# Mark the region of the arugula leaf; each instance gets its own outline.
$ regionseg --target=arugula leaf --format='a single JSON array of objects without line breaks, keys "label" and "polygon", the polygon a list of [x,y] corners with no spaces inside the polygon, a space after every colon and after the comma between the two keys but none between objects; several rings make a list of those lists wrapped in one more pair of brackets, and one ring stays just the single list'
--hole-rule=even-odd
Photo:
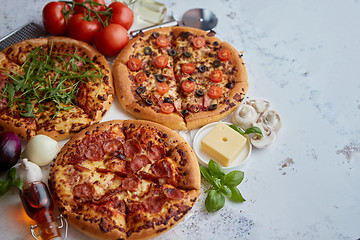
[{"label": "arugula leaf", "polygon": [[16,176],[16,170],[15,168],[11,168],[8,172],[6,178],[6,179],[4,182],[1,178],[0,181],[0,196],[2,196],[8,192],[12,187],[17,187],[20,189],[24,188],[23,187],[23,182],[18,179],[15,180]]}]

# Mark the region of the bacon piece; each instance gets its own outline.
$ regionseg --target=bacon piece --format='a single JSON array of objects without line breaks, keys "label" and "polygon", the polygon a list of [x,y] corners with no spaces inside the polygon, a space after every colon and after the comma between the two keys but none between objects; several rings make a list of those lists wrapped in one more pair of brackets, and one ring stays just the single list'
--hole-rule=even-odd
[{"label": "bacon piece", "polygon": [[99,147],[97,143],[93,143],[86,149],[84,154],[86,158],[93,161],[100,160],[103,158],[104,154],[103,149]]},{"label": "bacon piece", "polygon": [[108,139],[106,140],[105,140],[102,146],[104,151],[104,152],[109,154],[114,152],[118,150],[123,150],[123,146],[119,139]]},{"label": "bacon piece", "polygon": [[92,196],[94,192],[94,187],[89,183],[82,183],[84,184],[79,184],[74,187],[73,190],[74,197],[78,202],[82,203],[88,201],[92,199]]},{"label": "bacon piece", "polygon": [[133,172],[137,172],[138,171],[145,166],[151,163],[151,162],[147,156],[145,155],[138,155],[133,158],[133,160],[128,164],[130,164],[130,168]]},{"label": "bacon piece", "polygon": [[164,148],[162,146],[158,145],[151,145],[153,146],[149,147],[148,152],[149,159],[154,162],[163,158],[164,154]]},{"label": "bacon piece", "polygon": [[121,184],[122,189],[132,191],[132,190],[136,190],[137,186],[138,186],[139,180],[135,178],[126,178],[122,180],[122,186]]},{"label": "bacon piece", "polygon": [[164,193],[168,198],[178,200],[183,199],[184,195],[184,194],[181,190],[173,188],[166,187],[164,190]]},{"label": "bacon piece", "polygon": [[174,105],[177,112],[181,112],[182,107],[182,103],[181,99],[178,99],[174,101]]},{"label": "bacon piece", "polygon": [[203,97],[203,106],[205,109],[209,108],[210,104],[211,106],[212,98],[207,94],[206,93]]},{"label": "bacon piece", "polygon": [[126,157],[132,158],[137,154],[141,152],[141,147],[139,141],[135,139],[130,139],[132,140],[127,140],[124,145],[124,153]]},{"label": "bacon piece", "polygon": [[166,198],[163,196],[152,196],[154,197],[150,197],[145,200],[144,203],[145,208],[151,213],[159,213],[163,208],[164,202],[165,204]]}]

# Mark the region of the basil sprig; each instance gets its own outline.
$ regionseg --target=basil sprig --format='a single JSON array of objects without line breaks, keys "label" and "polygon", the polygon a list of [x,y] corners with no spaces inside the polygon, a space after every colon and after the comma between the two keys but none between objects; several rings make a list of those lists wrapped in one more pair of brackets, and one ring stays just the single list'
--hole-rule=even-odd
[{"label": "basil sprig", "polygon": [[21,180],[17,179],[15,179],[16,177],[16,170],[15,168],[11,168],[8,172],[6,178],[6,179],[4,182],[1,178],[0,181],[0,196],[2,196],[6,193],[13,187],[17,187],[21,190],[23,186],[23,182]]},{"label": "basil sprig", "polygon": [[238,126],[234,124],[230,125],[231,128],[238,132],[242,135],[254,134],[261,138],[262,136],[263,138],[263,134],[260,128],[256,126],[251,126],[253,127],[248,128],[244,131]]},{"label": "basil sprig", "polygon": [[244,202],[245,200],[237,187],[242,181],[244,177],[244,172],[235,170],[229,173],[225,174],[222,168],[218,163],[211,159],[208,164],[208,168],[200,165],[200,171],[203,178],[211,184],[211,186],[206,192],[208,193],[205,202],[205,206],[208,212],[217,211],[223,207],[225,203],[225,196],[236,202]]}]

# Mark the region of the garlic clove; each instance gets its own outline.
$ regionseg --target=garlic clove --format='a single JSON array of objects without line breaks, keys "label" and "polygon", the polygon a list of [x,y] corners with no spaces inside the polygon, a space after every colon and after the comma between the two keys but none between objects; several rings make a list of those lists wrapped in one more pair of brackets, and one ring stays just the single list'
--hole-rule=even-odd
[{"label": "garlic clove", "polygon": [[267,112],[266,112],[263,117],[263,123],[269,128],[273,131],[278,132],[282,125],[282,123],[279,115],[276,111],[272,110]]},{"label": "garlic clove", "polygon": [[232,118],[233,122],[243,129],[246,129],[252,126],[252,124],[256,122],[258,118],[258,115],[254,107],[250,105],[244,104],[243,104],[236,109],[232,116]]},{"label": "garlic clove", "polygon": [[263,134],[263,136],[262,138],[255,136],[251,137],[251,142],[253,146],[260,149],[265,147],[269,145],[273,142],[274,142],[276,137],[276,133],[269,128],[260,123],[256,123],[252,125],[255,126],[259,127]]},{"label": "garlic clove", "polygon": [[37,135],[30,139],[30,140],[27,144],[23,153],[23,156],[27,158],[34,163],[35,163],[40,166],[44,166],[49,164],[56,156],[59,150],[59,146],[57,142],[53,139],[47,136],[43,135]]}]

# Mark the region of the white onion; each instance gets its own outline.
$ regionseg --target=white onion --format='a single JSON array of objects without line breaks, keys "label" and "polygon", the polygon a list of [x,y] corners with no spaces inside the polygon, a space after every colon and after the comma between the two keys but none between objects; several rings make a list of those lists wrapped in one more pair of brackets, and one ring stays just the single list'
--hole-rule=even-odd
[{"label": "white onion", "polygon": [[35,163],[40,166],[43,166],[47,165],[52,162],[52,161],[56,156],[59,150],[59,146],[57,142],[53,139],[47,136],[43,135],[37,135],[32,138],[31,138],[26,147],[24,153],[23,151],[23,156],[27,158],[34,163]]}]

